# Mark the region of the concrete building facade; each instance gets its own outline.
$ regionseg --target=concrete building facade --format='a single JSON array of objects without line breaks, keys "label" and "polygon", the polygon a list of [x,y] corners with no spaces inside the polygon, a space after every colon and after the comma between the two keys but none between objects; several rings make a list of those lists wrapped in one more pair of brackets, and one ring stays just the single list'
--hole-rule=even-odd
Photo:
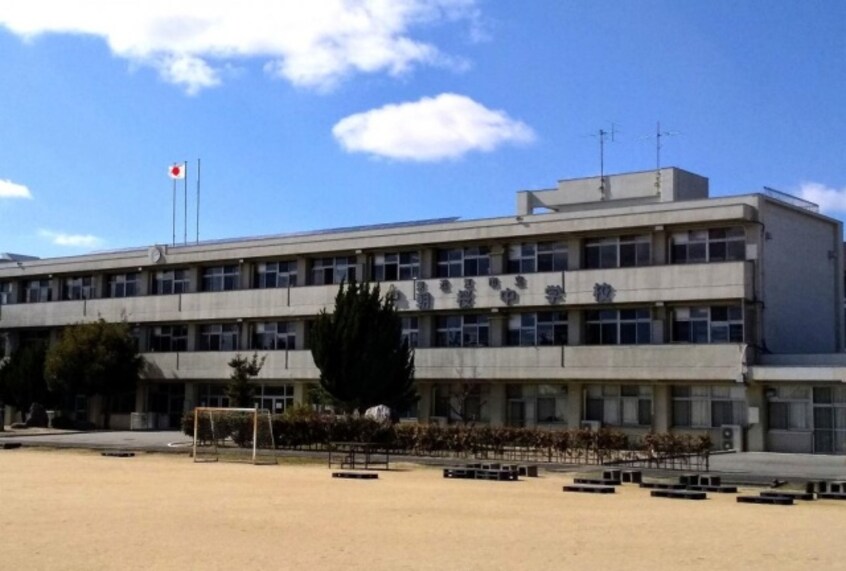
[{"label": "concrete building facade", "polygon": [[[226,406],[227,362],[238,352],[268,355],[259,379],[258,404],[276,412],[306,400],[319,375],[308,349],[309,323],[322,308],[331,308],[340,280],[350,277],[380,283],[383,291],[393,296],[403,317],[403,332],[414,345],[420,402],[409,414],[427,422],[479,421],[493,424],[559,428],[610,426],[638,435],[649,431],[710,432],[717,443],[748,449],[846,454],[846,359],[844,355],[844,258],[841,222],[818,214],[810,203],[772,193],[709,198],[708,179],[675,168],[562,181],[554,189],[518,192],[515,216],[476,220],[445,219],[173,246],[163,245],[55,259],[0,258],[0,341],[7,354],[33,339],[54,339],[66,325],[100,318],[131,323],[147,364],[139,390],[114,404],[113,423],[129,425],[131,412],[142,412],[159,426],[175,425],[184,411],[199,405]],[[98,421],[101,413],[96,402],[78,398],[76,413]]]}]

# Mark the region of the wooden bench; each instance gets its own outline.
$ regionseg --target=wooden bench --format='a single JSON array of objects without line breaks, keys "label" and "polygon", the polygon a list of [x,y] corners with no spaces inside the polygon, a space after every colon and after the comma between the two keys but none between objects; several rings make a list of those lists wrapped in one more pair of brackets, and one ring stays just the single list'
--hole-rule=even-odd
[{"label": "wooden bench", "polygon": [[579,477],[574,479],[574,483],[577,484],[597,485],[608,486],[616,486],[621,484],[621,482],[616,480],[600,478]]},{"label": "wooden bench", "polygon": [[780,490],[776,489],[774,490],[765,490],[760,492],[760,497],[787,497],[795,499],[793,500],[810,501],[815,500],[815,494],[813,493],[790,490]]},{"label": "wooden bench", "polygon": [[737,493],[739,489],[735,486],[725,485],[698,485],[694,486],[688,486],[687,489],[694,491],[710,492],[719,493]]},{"label": "wooden bench", "polygon": [[443,478],[469,479],[475,479],[476,475],[476,468],[458,467],[451,467],[449,468],[443,468]]},{"label": "wooden bench", "polygon": [[669,490],[681,490],[686,489],[687,486],[685,484],[669,482],[660,482],[651,481],[647,482],[640,482],[639,487],[646,489]]},{"label": "wooden bench", "polygon": [[606,494],[611,494],[615,493],[615,487],[611,486],[588,484],[573,484],[571,485],[564,485],[562,489],[565,492],[593,493]]},{"label": "wooden bench", "polygon": [[477,469],[475,472],[475,479],[498,481],[518,481],[518,472],[516,471],[505,469]]},{"label": "wooden bench", "polygon": [[378,479],[379,476],[378,473],[365,473],[345,471],[339,472],[333,472],[332,475],[333,478],[349,479],[356,479],[365,480]]},{"label": "wooden bench", "polygon": [[707,499],[707,495],[705,492],[686,489],[658,489],[650,492],[650,497],[675,499],[698,500],[703,500]]},{"label": "wooden bench", "polygon": [[823,492],[817,494],[818,499],[827,499],[842,500],[846,500],[846,493]]},{"label": "wooden bench", "polygon": [[794,500],[792,497],[780,496],[773,497],[761,496],[738,496],[736,499],[738,503],[766,504],[773,505],[794,505]]}]

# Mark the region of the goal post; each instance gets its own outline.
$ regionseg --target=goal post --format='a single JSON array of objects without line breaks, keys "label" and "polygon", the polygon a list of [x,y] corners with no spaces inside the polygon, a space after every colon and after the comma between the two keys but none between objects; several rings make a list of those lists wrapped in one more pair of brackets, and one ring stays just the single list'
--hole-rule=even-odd
[{"label": "goal post", "polygon": [[260,449],[269,449],[275,452],[275,442],[270,410],[256,408],[196,407],[194,411],[192,454],[194,462],[216,462],[223,456],[227,458],[236,458],[249,450],[251,462],[255,464],[276,463],[275,455],[272,456],[272,461],[261,461]]}]

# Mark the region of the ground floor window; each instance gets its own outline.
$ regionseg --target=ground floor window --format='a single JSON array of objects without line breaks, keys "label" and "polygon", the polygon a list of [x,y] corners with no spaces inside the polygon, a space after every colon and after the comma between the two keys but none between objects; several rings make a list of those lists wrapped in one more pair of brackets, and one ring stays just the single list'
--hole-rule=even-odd
[{"label": "ground floor window", "polygon": [[784,386],[770,390],[768,405],[768,411],[769,429],[774,430],[807,431],[811,429],[812,408],[810,387],[796,387]]},{"label": "ground floor window", "polygon": [[445,418],[456,422],[471,423],[479,421],[487,421],[486,407],[488,394],[487,388],[477,383],[441,383],[432,386],[431,416]]},{"label": "ground floor window", "polygon": [[745,387],[699,385],[701,386],[672,386],[672,405],[673,426],[678,427],[701,428],[716,428],[726,425],[745,425],[746,410],[745,393]]},{"label": "ground floor window", "polygon": [[586,390],[585,407],[585,420],[600,422],[604,425],[615,426],[652,426],[652,406],[653,394],[652,387],[647,385],[619,385],[605,384],[603,385],[588,385]]},{"label": "ground floor window", "polygon": [[254,398],[254,403],[258,408],[268,410],[273,414],[281,414],[294,405],[294,386],[289,383],[284,385],[261,385],[256,391]]},{"label": "ground floor window", "polygon": [[530,426],[556,424],[567,424],[567,405],[568,391],[566,385],[558,384],[508,384],[506,388],[506,423],[510,426]]},{"label": "ground floor window", "polygon": [[221,408],[230,406],[230,401],[225,390],[225,385],[221,384],[200,384],[198,390],[198,396],[197,398],[198,406],[207,407],[216,407]]}]

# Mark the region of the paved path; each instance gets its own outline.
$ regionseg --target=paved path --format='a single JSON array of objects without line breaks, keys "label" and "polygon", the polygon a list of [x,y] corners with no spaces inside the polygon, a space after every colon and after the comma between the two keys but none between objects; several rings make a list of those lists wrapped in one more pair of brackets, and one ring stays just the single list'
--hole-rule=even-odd
[{"label": "paved path", "polygon": [[[846,456],[837,456],[749,452],[732,454],[718,454],[711,457],[711,472],[723,475],[726,482],[745,483],[768,483],[776,479],[789,480],[793,479],[812,480],[846,480]],[[12,432],[0,432],[0,442],[19,442],[27,446],[98,449],[121,449],[160,452],[187,452],[191,444],[191,439],[179,431],[123,431],[55,432],[27,433],[22,431]],[[449,460],[442,459],[408,458],[411,462],[443,464]],[[596,470],[596,466],[557,466],[556,470]],[[317,456],[323,458],[323,453],[281,452],[285,455]]]}]

